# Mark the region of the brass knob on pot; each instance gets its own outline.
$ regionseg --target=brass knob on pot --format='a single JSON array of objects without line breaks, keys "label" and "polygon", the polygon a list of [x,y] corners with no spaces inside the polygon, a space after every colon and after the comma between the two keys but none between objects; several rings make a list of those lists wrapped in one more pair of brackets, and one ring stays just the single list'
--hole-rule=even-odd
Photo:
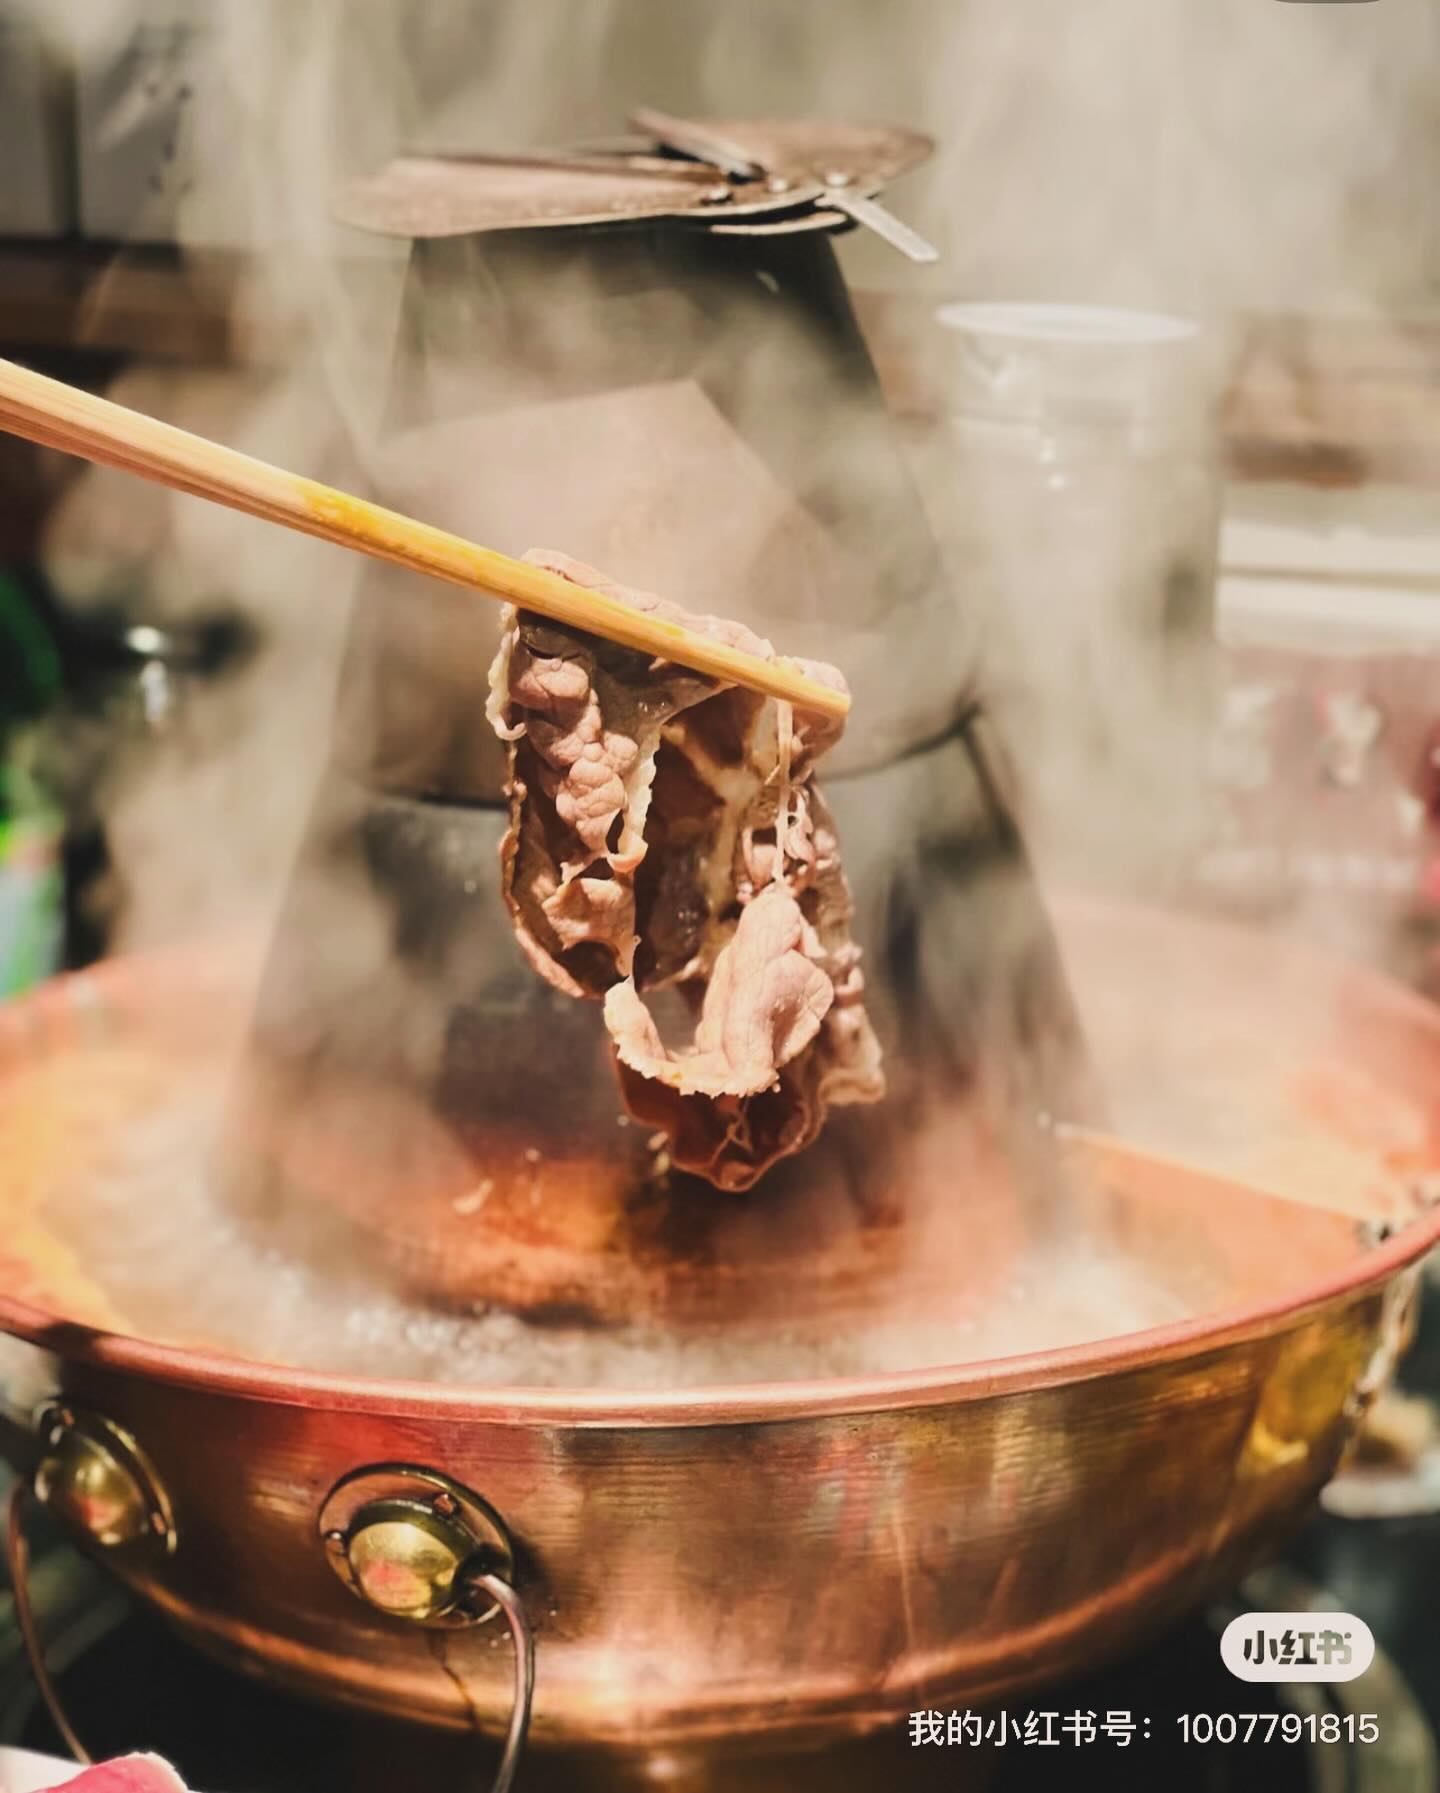
[{"label": "brass knob on pot", "polygon": [[472,1571],[510,1574],[513,1558],[509,1539],[497,1515],[478,1495],[437,1472],[404,1465],[383,1465],[354,1472],[334,1488],[322,1507],[319,1530],[332,1567],[356,1596],[388,1616],[432,1626],[465,1626],[490,1617],[497,1609],[488,1597],[475,1601]]},{"label": "brass knob on pot", "polygon": [[371,1604],[392,1615],[427,1622],[451,1614],[463,1590],[456,1582],[461,1569],[476,1552],[476,1539],[467,1528],[414,1501],[376,1501],[359,1510],[342,1542],[355,1591]]},{"label": "brass knob on pot", "polygon": [[127,1431],[100,1415],[52,1403],[43,1410],[39,1421],[43,1454],[34,1478],[35,1493],[45,1507],[95,1545],[108,1549],[145,1544],[173,1552],[176,1537],[172,1511],[165,1491],[139,1444]]}]

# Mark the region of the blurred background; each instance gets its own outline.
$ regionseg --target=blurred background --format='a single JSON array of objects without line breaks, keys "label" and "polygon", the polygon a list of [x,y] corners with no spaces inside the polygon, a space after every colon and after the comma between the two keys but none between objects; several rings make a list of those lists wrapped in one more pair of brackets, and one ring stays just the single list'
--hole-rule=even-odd
[{"label": "blurred background", "polygon": [[[896,120],[933,134],[935,158],[896,187],[890,203],[941,251],[920,267],[861,231],[843,239],[845,269],[961,601],[985,622],[985,680],[1011,734],[1038,855],[1057,875],[1265,917],[1345,943],[1434,989],[1440,894],[1440,556],[1432,523],[1440,462],[1440,218],[1429,200],[1440,158],[1440,16],[1427,0],[1360,6],[1171,0],[892,0],[880,22],[862,0],[496,1],[466,8],[390,0],[229,5],[198,0],[0,0],[0,352],[320,475],[358,477],[387,362],[404,247],[334,226],[336,186],[402,148],[505,149],[614,135],[637,103],[700,115],[795,114]],[[351,571],[339,554],[0,439],[0,988],[14,990],[48,969],[265,907],[290,862],[325,729]]]}]

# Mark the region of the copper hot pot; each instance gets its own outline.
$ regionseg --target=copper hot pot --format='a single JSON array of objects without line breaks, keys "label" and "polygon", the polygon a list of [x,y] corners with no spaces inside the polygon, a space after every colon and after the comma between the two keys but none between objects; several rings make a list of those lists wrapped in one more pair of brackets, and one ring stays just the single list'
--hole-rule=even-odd
[{"label": "copper hot pot", "polygon": [[[0,1317],[10,1453],[27,1468],[43,1457],[41,1492],[123,1580],[197,1644],[250,1672],[335,1700],[439,1724],[500,1729],[511,1708],[511,1657],[492,1612],[443,1610],[455,1539],[470,1537],[517,1590],[535,1636],[537,1740],[643,1748],[782,1733],[793,1738],[860,1732],[923,1705],[970,1704],[1089,1664],[1187,1607],[1270,1551],[1320,1490],[1396,1354],[1418,1260],[1440,1239],[1440,1212],[1425,1206],[1418,1163],[1413,1201],[1377,1171],[1373,1223],[1357,1222],[1355,1190],[1311,1186],[1297,1203],[1115,1144],[1103,1153],[1102,1223],[1144,1258],[1205,1257],[1227,1295],[1200,1319],[1031,1356],[854,1380],[636,1393],[425,1386],[290,1370],[131,1337],[85,1304],[24,1213],[0,1249]],[[1380,981],[1246,935],[1160,916],[1075,910],[1061,930],[1103,1072],[1134,1047],[1107,1039],[1106,990],[1164,966],[1172,1028],[1203,1003],[1257,1018],[1257,1067],[1285,992],[1308,992],[1304,1031],[1316,1059],[1342,1054],[1421,1115],[1425,1147],[1440,1164],[1440,1013]],[[0,1023],[0,1131],[19,1125],[3,1094],[23,1064],[64,1063],[99,1013],[127,1035],[174,1024],[174,1011],[119,961],[6,1011]],[[0,1154],[0,1208],[24,1207],[26,1179]],[[31,1417],[39,1397],[53,1398],[39,1436]],[[1318,999],[1331,1031],[1314,1033]]]}]

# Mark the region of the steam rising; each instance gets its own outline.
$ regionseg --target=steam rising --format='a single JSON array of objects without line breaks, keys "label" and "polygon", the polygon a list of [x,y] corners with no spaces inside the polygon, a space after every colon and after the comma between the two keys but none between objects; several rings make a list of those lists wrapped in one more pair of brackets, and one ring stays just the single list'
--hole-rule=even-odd
[{"label": "steam rising", "polygon": [[[179,208],[181,239],[198,250],[221,238],[253,255],[240,304],[254,366],[209,372],[134,370],[115,396],[336,483],[396,485],[397,468],[380,446],[404,251],[334,227],[327,206],[337,183],[404,148],[508,148],[614,134],[635,103],[718,117],[775,114],[894,119],[932,131],[941,144],[933,164],[897,186],[889,201],[943,250],[937,268],[920,272],[857,234],[842,249],[852,279],[917,300],[1065,300],[1181,311],[1217,328],[1247,309],[1356,308],[1385,315],[1426,300],[1440,265],[1440,229],[1427,193],[1440,133],[1440,17],[1426,0],[1349,7],[1240,0],[858,0],[494,0],[483,6],[438,6],[426,0],[233,0],[198,7],[192,186]],[[354,564],[341,553],[102,472],[78,482],[52,529],[48,561],[64,598],[80,606],[128,585],[162,616],[235,604],[260,625],[264,651],[241,679],[197,700],[187,732],[118,774],[110,810],[125,947],[274,918],[324,760]],[[1014,734],[1023,791],[1049,809],[1060,847],[1149,839],[1161,821],[1203,820],[1203,779],[1192,778],[1204,717],[1189,718],[1170,776],[1114,755],[1115,740],[1144,743],[1158,713],[1145,665],[1120,651],[1045,689],[1074,708],[1055,729]],[[1027,626],[1010,638],[1006,616],[966,616],[990,638],[990,671],[1024,684],[1024,641],[1043,642],[1046,617],[1071,600],[1061,565],[1026,558],[1028,520],[999,506],[984,520],[1011,542],[1003,600]],[[403,483],[417,512],[465,528],[467,482],[486,479],[442,429],[405,435]],[[32,0],[94,62],[113,55],[148,9],[132,0]],[[365,965],[381,923],[357,893],[314,929],[330,957]],[[886,663],[884,630],[780,643],[834,660],[849,674]],[[595,469],[565,452],[556,430],[555,491],[583,489]],[[934,696],[903,672],[888,697],[896,713],[916,715]],[[696,595],[638,565],[605,569],[694,606]],[[734,518],[731,547],[742,562],[769,524],[753,510]],[[1138,519],[1123,503],[1100,519],[1117,562]],[[953,573],[956,603],[982,609],[985,581],[969,578],[962,545]],[[950,510],[942,457],[928,494],[943,535]],[[1120,880],[1150,878],[1154,862],[1115,855]],[[1170,677],[1204,681],[1208,643]],[[1094,750],[1075,747],[1102,709],[1108,730]],[[527,520],[512,550],[555,536]]]},{"label": "steam rising", "polygon": [[[854,279],[917,295],[1080,300],[1166,307],[1216,320],[1246,308],[1401,310],[1427,300],[1440,264],[1440,223],[1427,199],[1440,126],[1440,17],[1426,0],[1387,0],[1383,6],[1282,5],[1266,0],[1026,0],[894,0],[880,12],[858,0],[678,0],[662,7],[645,0],[511,0],[479,7],[439,7],[420,0],[239,0],[196,7],[125,0],[29,0],[47,29],[66,33],[91,67],[116,53],[140,22],[199,19],[190,150],[196,178],[180,210],[181,237],[201,245],[221,236],[260,252],[242,303],[265,375],[137,375],[129,396],[181,420],[200,409],[223,434],[304,469],[366,472],[382,398],[400,252],[330,226],[326,204],[338,178],[376,165],[400,145],[463,148],[521,145],[612,133],[636,102],[719,115],[774,113],[891,118],[921,125],[940,140],[935,162],[897,188],[892,203],[942,247],[942,262],[922,274],[858,235],[843,250]],[[163,765],[159,784],[125,791],[117,819],[132,940],[208,923],[240,893],[264,902],[278,879],[315,769],[351,565],[185,500],[160,499],[110,475],[84,479],[55,530],[54,565],[63,592],[79,602],[122,563],[166,610],[225,593],[263,620],[269,651],[201,732],[197,764]],[[227,811],[225,829],[170,825],[216,802]],[[129,538],[105,574],[117,527]]]}]

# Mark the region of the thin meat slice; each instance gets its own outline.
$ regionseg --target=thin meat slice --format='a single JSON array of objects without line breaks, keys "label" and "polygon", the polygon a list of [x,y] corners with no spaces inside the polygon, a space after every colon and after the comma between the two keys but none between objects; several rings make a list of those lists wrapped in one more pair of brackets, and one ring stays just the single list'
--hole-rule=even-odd
[{"label": "thin meat slice", "polygon": [[834,988],[822,967],[804,951],[805,920],[797,902],[782,885],[768,886],[743,910],[731,940],[715,959],[692,1049],[679,1053],[668,1052],[631,979],[613,986],[605,998],[605,1019],[622,1065],[683,1095],[751,1096],[773,1086],[778,1072],[814,1041],[834,1001]]},{"label": "thin meat slice", "polygon": [[[671,1162],[728,1189],[747,1189],[775,1160],[812,1142],[831,1104],[877,1101],[885,1092],[880,1052],[864,1010],[860,951],[850,935],[852,908],[832,819],[813,780],[814,765],[839,737],[838,726],[605,641],[511,610],[492,676],[491,722],[509,746],[511,815],[502,850],[503,887],[520,944],[537,972],[567,994],[602,999],[626,1107],[665,1134]],[[770,659],[772,646],[739,625],[686,613],[558,555],[529,556],[555,572]],[[678,991],[694,1037],[673,1040],[644,999],[647,992]],[[810,675],[844,688],[835,668],[804,662]]]},{"label": "thin meat slice", "polygon": [[62,1793],[187,1793],[184,1784],[174,1770],[159,1758],[149,1755],[131,1755],[89,1768],[49,1792]]}]

